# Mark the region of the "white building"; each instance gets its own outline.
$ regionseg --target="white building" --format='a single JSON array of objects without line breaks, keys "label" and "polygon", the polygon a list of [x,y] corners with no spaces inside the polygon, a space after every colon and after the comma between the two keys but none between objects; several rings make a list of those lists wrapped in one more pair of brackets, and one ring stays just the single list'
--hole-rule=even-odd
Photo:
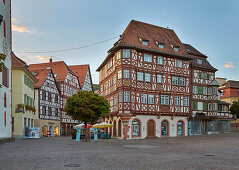
[{"label": "white building", "polygon": [[11,36],[11,1],[9,0],[2,0],[4,1],[0,1],[0,55],[2,56],[6,55],[6,60],[5,58],[3,70],[0,74],[0,83],[2,86],[0,89],[0,139],[3,138],[8,138],[12,136],[11,129],[11,51],[12,47]]}]

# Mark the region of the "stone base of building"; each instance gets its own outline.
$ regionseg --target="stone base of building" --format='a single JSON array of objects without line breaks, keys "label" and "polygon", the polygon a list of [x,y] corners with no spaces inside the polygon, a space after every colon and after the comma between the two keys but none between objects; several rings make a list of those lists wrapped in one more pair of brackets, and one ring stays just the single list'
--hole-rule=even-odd
[{"label": "stone base of building", "polygon": [[0,144],[12,142],[16,141],[15,140],[15,138],[14,137],[11,137],[7,138],[0,138]]},{"label": "stone base of building", "polygon": [[50,132],[50,136],[60,136],[60,121],[53,120],[37,119],[39,120],[35,120],[34,125],[36,127],[40,127],[40,136],[48,136],[47,133],[49,130]]},{"label": "stone base of building", "polygon": [[158,137],[166,137],[187,136],[188,134],[188,121],[186,116],[173,116],[175,117],[170,116],[148,115],[127,116],[129,115],[125,116],[111,116],[106,118],[105,121],[114,125],[112,128],[105,128],[106,132],[111,133],[113,137],[123,139],[140,139]]}]

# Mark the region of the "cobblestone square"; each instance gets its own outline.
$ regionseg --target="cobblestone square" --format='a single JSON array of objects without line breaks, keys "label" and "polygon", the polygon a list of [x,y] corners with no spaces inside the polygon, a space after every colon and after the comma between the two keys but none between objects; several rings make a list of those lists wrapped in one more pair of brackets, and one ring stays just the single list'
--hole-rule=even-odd
[{"label": "cobblestone square", "polygon": [[168,138],[147,139],[139,140],[124,140],[112,139],[77,143],[69,137],[54,137],[26,140],[17,140],[11,143],[0,144],[0,169],[3,170],[14,169],[18,170],[31,169],[101,169],[223,169],[239,169],[239,133],[229,133],[227,134],[223,134],[208,136],[199,136]]}]

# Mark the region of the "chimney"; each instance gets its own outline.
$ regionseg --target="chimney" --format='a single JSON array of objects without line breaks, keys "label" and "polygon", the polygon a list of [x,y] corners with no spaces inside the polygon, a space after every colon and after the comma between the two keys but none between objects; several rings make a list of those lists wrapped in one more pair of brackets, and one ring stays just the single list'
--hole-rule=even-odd
[{"label": "chimney", "polygon": [[52,57],[50,57],[49,62],[52,63]]}]

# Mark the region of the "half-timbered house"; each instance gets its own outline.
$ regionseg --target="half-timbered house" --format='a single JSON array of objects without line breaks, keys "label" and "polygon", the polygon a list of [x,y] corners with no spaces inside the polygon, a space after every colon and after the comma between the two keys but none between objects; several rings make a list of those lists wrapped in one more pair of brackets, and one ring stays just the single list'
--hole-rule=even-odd
[{"label": "half-timbered house", "polygon": [[40,132],[41,136],[46,136],[48,131],[52,132],[49,134],[52,136],[59,136],[60,132],[60,125],[61,111],[60,113],[61,105],[61,101],[60,92],[57,86],[57,84],[52,70],[51,69],[47,69],[41,70],[42,69],[33,70],[31,69],[32,74],[35,76],[38,81],[38,82],[34,84],[35,91],[34,93],[35,97],[33,98],[37,99],[35,105],[39,118],[34,122],[35,127],[40,127]]},{"label": "half-timbered house", "polygon": [[190,116],[190,83],[191,79],[190,64],[191,57],[187,53],[185,48],[173,30],[152,25],[132,20],[120,38],[108,52],[108,55],[98,69],[99,73],[100,89],[102,95],[109,100],[111,112],[109,116],[105,117],[105,121],[114,124],[113,128],[108,130],[116,137],[126,139],[129,138],[139,138],[173,136],[187,136],[188,119]]},{"label": "half-timbered house", "polygon": [[64,61],[52,62],[52,60],[51,59],[49,63],[33,64],[32,64],[28,67],[32,70],[41,69],[52,69],[53,72],[56,80],[57,81],[57,85],[60,91],[61,99],[61,134],[64,135],[70,135],[74,125],[78,123],[78,121],[72,119],[70,116],[66,115],[66,112],[64,111],[64,107],[66,103],[66,99],[76,93],[80,88],[79,82],[78,78],[74,73],[66,64]]},{"label": "half-timbered house", "polygon": [[[218,122],[223,121],[227,118],[229,118],[229,114],[218,114],[218,106],[220,98],[218,89],[219,85],[215,79],[215,73],[217,70],[211,65],[207,59],[208,57],[200,52],[189,44],[184,44],[185,47],[188,54],[192,57],[191,64],[192,69],[191,74],[192,74],[191,78],[192,98],[192,107],[191,109],[192,115],[190,119],[189,126],[191,130],[191,134],[207,134],[218,131],[216,127],[217,127]],[[224,103],[219,103],[222,105]]]},{"label": "half-timbered house", "polygon": [[93,91],[93,86],[91,74],[90,70],[90,66],[88,65],[71,65],[73,66],[69,66],[69,67],[78,77],[81,89],[81,90],[86,91]]}]

